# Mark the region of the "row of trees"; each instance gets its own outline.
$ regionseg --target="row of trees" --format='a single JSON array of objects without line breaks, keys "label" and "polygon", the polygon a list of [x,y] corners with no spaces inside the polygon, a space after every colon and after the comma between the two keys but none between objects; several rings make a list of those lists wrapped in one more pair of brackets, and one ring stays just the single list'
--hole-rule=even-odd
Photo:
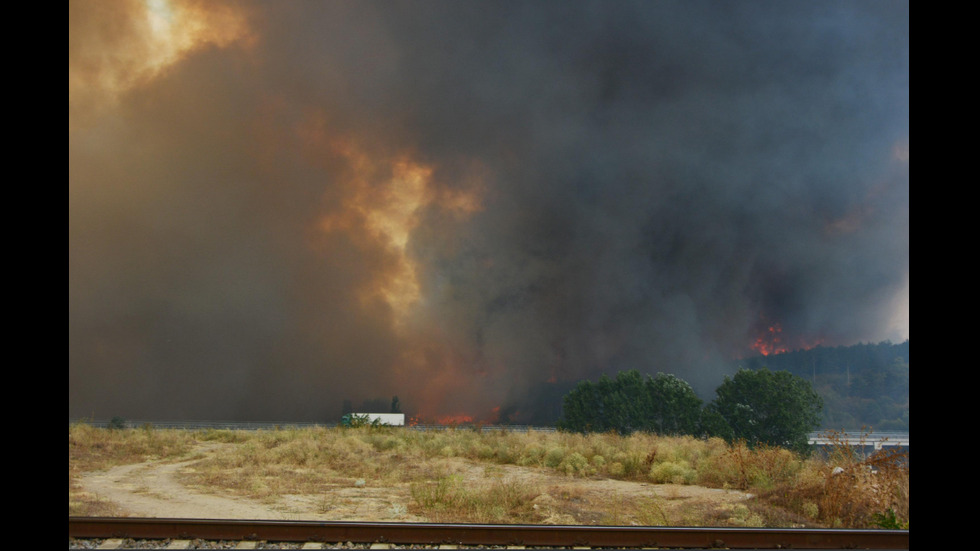
[{"label": "row of trees", "polygon": [[644,377],[636,370],[620,372],[614,380],[604,375],[597,382],[583,381],[564,398],[562,419],[558,422],[561,429],[579,432],[601,432],[614,431],[624,434],[640,431],[669,435],[718,436],[730,441],[741,440],[802,450],[807,448],[807,434],[819,426],[823,403],[808,381],[784,371],[773,372],[766,369],[744,370],[726,378],[716,391],[716,398],[705,406],[687,382],[673,375],[660,373],[653,377]]}]

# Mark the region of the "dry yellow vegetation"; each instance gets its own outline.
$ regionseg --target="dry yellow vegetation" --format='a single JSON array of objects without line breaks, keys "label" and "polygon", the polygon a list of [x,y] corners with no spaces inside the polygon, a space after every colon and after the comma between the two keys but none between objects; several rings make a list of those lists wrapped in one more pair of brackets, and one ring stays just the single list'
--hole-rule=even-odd
[{"label": "dry yellow vegetation", "polygon": [[[325,514],[333,507],[337,488],[400,492],[406,501],[404,515],[440,522],[561,523],[676,525],[811,526],[867,527],[908,525],[908,461],[903,455],[885,453],[863,458],[841,444],[827,458],[804,457],[784,449],[727,444],[721,440],[635,434],[631,435],[490,431],[463,429],[419,431],[397,428],[289,428],[267,431],[200,431],[144,429],[108,430],[80,424],[69,426],[69,515],[116,514],[112,504],[81,491],[78,481],[81,474],[149,460],[193,462],[180,476],[187,486],[272,504],[288,495],[315,498]],[[203,443],[221,452],[194,455]]]}]

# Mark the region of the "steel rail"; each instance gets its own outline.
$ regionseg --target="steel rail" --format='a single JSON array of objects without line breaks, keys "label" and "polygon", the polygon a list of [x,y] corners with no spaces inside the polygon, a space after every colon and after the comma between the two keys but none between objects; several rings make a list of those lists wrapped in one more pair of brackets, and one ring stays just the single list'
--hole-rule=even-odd
[{"label": "steel rail", "polygon": [[669,527],[513,525],[295,521],[73,517],[69,516],[69,537],[90,538],[179,539],[344,542],[438,545],[442,544],[485,545],[706,548],[756,549],[775,548],[822,549],[909,549],[909,530],[777,529],[755,528],[691,528]]}]

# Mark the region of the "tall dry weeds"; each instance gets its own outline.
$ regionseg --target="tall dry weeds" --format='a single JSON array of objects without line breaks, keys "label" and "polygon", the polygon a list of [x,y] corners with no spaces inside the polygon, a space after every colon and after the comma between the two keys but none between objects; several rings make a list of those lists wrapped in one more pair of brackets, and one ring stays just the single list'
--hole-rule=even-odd
[{"label": "tall dry weeds", "polygon": [[866,456],[863,452],[866,434],[860,438],[861,445],[857,447],[847,444],[845,434],[832,432],[827,434],[832,443],[825,458],[810,458],[793,479],[759,496],[774,505],[830,527],[865,528],[909,528],[909,474],[908,453],[887,447]]},{"label": "tall dry weeds", "polygon": [[69,425],[69,465],[83,471],[98,470],[121,464],[137,463],[150,459],[170,459],[184,456],[192,449],[196,441],[194,435],[188,431],[157,429],[147,426],[140,428],[115,430],[99,428],[83,423]]},{"label": "tall dry weeds", "polygon": [[532,500],[542,493],[535,487],[522,482],[496,479],[475,484],[467,484],[459,475],[450,475],[434,481],[418,482],[411,485],[411,493],[413,500],[412,512],[439,522],[501,523],[507,524],[522,523],[530,523],[539,519]]},{"label": "tall dry weeds", "polygon": [[834,526],[867,527],[880,527],[883,518],[891,518],[897,525],[907,527],[909,522],[909,465],[907,452],[894,448],[881,448],[867,457],[845,442],[841,433],[832,433],[828,435],[834,442],[829,460],[824,467],[824,491],[819,503],[820,519]]}]

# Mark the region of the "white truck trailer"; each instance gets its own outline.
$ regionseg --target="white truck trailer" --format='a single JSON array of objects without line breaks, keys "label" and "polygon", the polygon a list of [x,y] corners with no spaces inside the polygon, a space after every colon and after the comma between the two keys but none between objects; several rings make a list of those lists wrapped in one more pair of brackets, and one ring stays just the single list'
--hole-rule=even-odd
[{"label": "white truck trailer", "polygon": [[396,426],[405,426],[405,415],[402,413],[348,413],[343,416],[341,422],[342,426],[368,426],[373,425]]}]

